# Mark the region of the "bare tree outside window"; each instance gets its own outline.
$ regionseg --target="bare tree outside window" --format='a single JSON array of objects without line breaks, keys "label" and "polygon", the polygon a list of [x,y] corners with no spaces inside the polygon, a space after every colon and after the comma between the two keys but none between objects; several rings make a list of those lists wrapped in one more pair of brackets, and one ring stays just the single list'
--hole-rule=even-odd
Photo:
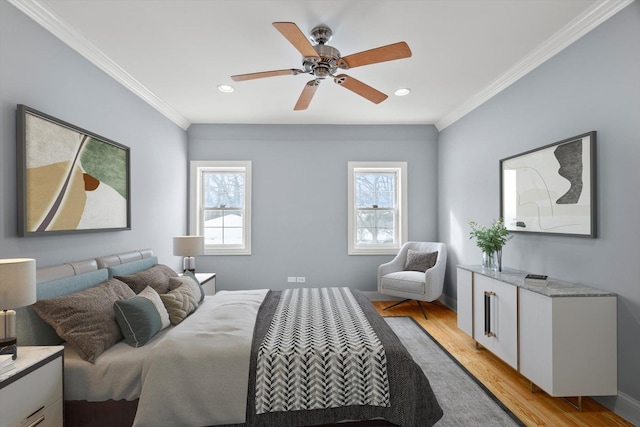
[{"label": "bare tree outside window", "polygon": [[394,215],[394,210],[396,206],[395,190],[396,186],[396,173],[356,173],[356,208],[357,212],[356,231],[356,242],[360,244],[393,243],[395,226]]},{"label": "bare tree outside window", "polygon": [[243,232],[244,188],[244,173],[228,172],[204,172],[202,177],[203,181],[203,190],[204,230],[205,244],[241,244]]},{"label": "bare tree outside window", "polygon": [[407,232],[406,185],[406,162],[380,162],[348,162],[348,179],[349,217],[348,221],[349,243],[348,250],[350,255],[381,254],[394,254],[406,239]]},{"label": "bare tree outside window", "polygon": [[192,166],[192,182],[197,181],[197,189],[192,195],[192,199],[198,203],[192,217],[197,233],[205,237],[205,253],[212,254],[237,254],[241,255],[250,254],[250,236],[249,232],[250,222],[250,162],[228,161],[193,161]]}]

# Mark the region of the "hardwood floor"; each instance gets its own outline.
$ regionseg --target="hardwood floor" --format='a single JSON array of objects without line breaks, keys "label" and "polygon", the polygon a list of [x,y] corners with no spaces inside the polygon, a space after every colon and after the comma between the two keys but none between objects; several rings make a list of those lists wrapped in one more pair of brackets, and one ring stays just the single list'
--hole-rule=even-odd
[{"label": "hardwood floor", "polygon": [[501,401],[528,426],[578,426],[582,427],[611,426],[634,426],[587,396],[582,399],[582,411],[580,412],[564,399],[551,397],[541,390],[532,394],[530,382],[508,365],[483,348],[477,349],[474,340],[457,328],[457,314],[439,302],[423,304],[429,320],[425,320],[416,302],[408,302],[388,310],[382,311],[390,302],[373,301],[374,306],[382,316],[411,316],[477,378]]}]

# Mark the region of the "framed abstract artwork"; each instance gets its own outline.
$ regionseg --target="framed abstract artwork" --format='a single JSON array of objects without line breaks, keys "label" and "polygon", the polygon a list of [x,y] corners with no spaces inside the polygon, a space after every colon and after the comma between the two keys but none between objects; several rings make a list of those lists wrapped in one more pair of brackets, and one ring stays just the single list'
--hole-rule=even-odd
[{"label": "framed abstract artwork", "polygon": [[122,230],[130,230],[130,148],[23,105],[18,105],[17,112],[18,236],[29,236]]},{"label": "framed abstract artwork", "polygon": [[508,231],[596,237],[596,131],[593,131],[500,160],[500,187],[501,215]]}]

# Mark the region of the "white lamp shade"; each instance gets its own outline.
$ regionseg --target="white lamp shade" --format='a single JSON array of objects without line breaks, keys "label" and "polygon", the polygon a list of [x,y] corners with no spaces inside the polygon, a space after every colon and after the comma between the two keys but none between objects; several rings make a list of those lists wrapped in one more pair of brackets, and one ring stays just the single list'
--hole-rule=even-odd
[{"label": "white lamp shade", "polygon": [[0,310],[7,310],[30,305],[36,302],[36,266],[35,259],[25,258],[17,258],[15,259],[0,259]]},{"label": "white lamp shade", "polygon": [[202,255],[204,251],[204,236],[177,236],[173,238],[173,254],[177,256],[191,256]]}]

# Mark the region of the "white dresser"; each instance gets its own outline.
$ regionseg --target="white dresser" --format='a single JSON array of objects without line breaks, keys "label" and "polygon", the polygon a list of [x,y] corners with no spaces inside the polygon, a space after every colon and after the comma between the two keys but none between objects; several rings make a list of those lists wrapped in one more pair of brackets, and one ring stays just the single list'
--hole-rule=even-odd
[{"label": "white dresser", "polygon": [[14,368],[0,374],[0,427],[20,427],[24,426],[63,427],[63,346],[19,346]]},{"label": "white dresser", "polygon": [[535,385],[554,397],[571,397],[617,395],[617,298],[615,294],[580,285],[549,279],[549,286],[532,286],[524,283],[527,272],[509,269],[499,272],[484,270],[479,266],[457,266],[458,327],[521,373]]}]

